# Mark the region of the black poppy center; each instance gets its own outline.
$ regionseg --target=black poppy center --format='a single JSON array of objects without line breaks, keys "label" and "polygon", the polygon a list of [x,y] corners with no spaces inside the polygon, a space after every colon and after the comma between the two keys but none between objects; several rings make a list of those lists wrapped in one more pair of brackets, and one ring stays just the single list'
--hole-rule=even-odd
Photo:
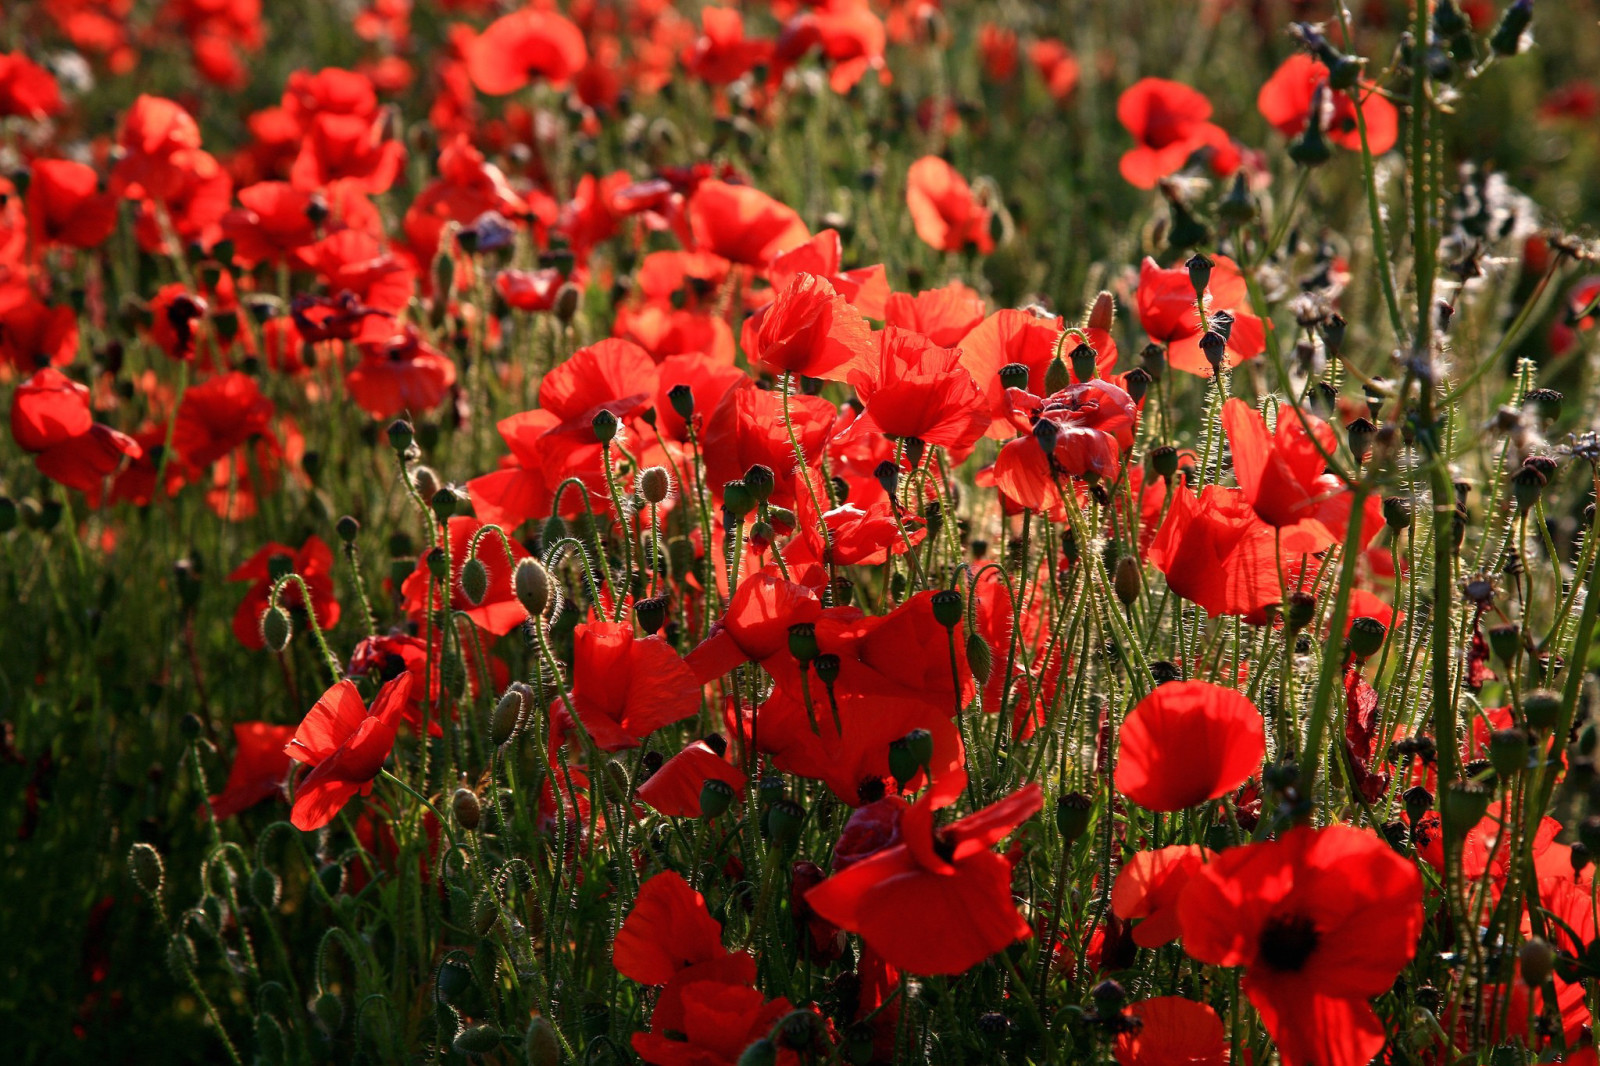
[{"label": "black poppy center", "polygon": [[1319,934],[1312,919],[1299,913],[1274,917],[1268,920],[1260,935],[1259,942],[1260,959],[1269,967],[1280,972],[1299,972],[1318,946]]},{"label": "black poppy center", "polygon": [[933,849],[936,855],[947,863],[953,863],[956,841],[943,831],[936,831],[933,835]]}]

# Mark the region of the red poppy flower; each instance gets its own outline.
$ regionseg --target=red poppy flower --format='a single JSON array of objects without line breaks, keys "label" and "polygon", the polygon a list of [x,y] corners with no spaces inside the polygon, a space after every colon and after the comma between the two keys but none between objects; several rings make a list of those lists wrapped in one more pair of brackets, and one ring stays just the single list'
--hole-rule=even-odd
[{"label": "red poppy flower", "polygon": [[1286,1066],[1364,1066],[1386,1046],[1386,1030],[1366,1000],[1389,991],[1401,969],[1413,959],[1424,920],[1421,879],[1415,867],[1373,834],[1336,823],[1323,829],[1295,828],[1278,840],[1230,848],[1196,874],[1179,905],[1185,951],[1212,966],[1245,966],[1243,987],[1275,1042]]},{"label": "red poppy flower", "polygon": [[826,0],[792,19],[784,28],[774,52],[774,76],[778,77],[814,47],[820,47],[823,56],[833,64],[829,77],[830,88],[836,93],[847,94],[869,70],[878,70],[881,82],[889,81],[884,55],[888,35],[883,22],[865,0]]},{"label": "red poppy flower", "polygon": [[40,367],[68,365],[76,359],[80,339],[76,312],[68,305],[49,306],[27,291],[18,301],[0,311],[0,358],[20,372],[26,373]]},{"label": "red poppy flower", "polygon": [[1315,521],[1321,507],[1346,487],[1335,477],[1326,477],[1326,455],[1334,455],[1338,444],[1332,428],[1312,413],[1302,416],[1289,407],[1280,409],[1275,433],[1269,436],[1263,416],[1247,402],[1234,396],[1225,403],[1221,416],[1233,457],[1236,480],[1258,516],[1271,527],[1289,527],[1308,520]]},{"label": "red poppy flower", "polygon": [[200,150],[201,138],[198,125],[190,114],[173,100],[141,94],[125,113],[119,132],[118,143],[123,153],[113,171],[112,190],[131,198],[151,198],[172,202],[201,168],[214,167],[216,161]]},{"label": "red poppy flower", "polygon": [[880,264],[846,271],[841,268],[843,254],[842,241],[837,230],[826,229],[804,242],[773,257],[767,271],[767,276],[774,289],[782,291],[802,272],[816,275],[825,279],[864,316],[877,319],[884,317],[889,288],[885,267]]},{"label": "red poppy flower", "polygon": [[1058,480],[1060,476],[1115,479],[1120,468],[1122,454],[1132,446],[1137,409],[1132,399],[1118,386],[1099,378],[1073,385],[1043,399],[1018,390],[1009,390],[1019,420],[1032,431],[1005,444],[994,464],[995,483],[1006,496],[1022,506],[1037,511],[1051,511],[1059,502]]},{"label": "red poppy flower", "polygon": [[710,683],[746,661],[764,662],[780,654],[788,654],[788,633],[791,625],[814,622],[821,616],[821,602],[810,588],[785,580],[773,567],[742,578],[721,619],[712,632],[685,660],[702,683]]},{"label": "red poppy flower", "polygon": [[667,298],[619,308],[613,326],[613,336],[638,344],[658,362],[673,355],[701,352],[717,362],[731,365],[736,357],[732,330],[726,320],[708,310],[689,307],[674,309]]},{"label": "red poppy flower", "polygon": [[612,947],[612,962],[619,974],[643,985],[665,985],[684,968],[721,960],[731,955],[723,945],[721,925],[708,913],[703,895],[693,890],[677,872],[665,871],[643,883],[632,909],[616,933]]},{"label": "red poppy flower", "polygon": [[495,289],[508,305],[517,310],[531,312],[552,310],[557,295],[566,278],[558,268],[546,268],[533,271],[510,269],[500,271],[495,278]]},{"label": "red poppy flower", "polygon": [[314,205],[326,206],[313,191],[298,189],[286,182],[270,181],[251,185],[238,191],[237,197],[242,207],[228,212],[221,223],[224,234],[235,243],[235,257],[241,266],[248,267],[264,262],[279,263],[286,261],[291,254],[314,243],[318,238],[317,225],[312,221]]},{"label": "red poppy flower", "polygon": [[598,746],[610,752],[633,747],[655,730],[694,715],[700,707],[700,685],[694,673],[667,642],[658,636],[635,638],[631,623],[590,622],[576,627],[570,698],[580,721]]},{"label": "red poppy flower", "polygon": [[949,348],[963,348],[963,340],[983,321],[985,310],[983,297],[959,281],[954,281],[941,288],[923,291],[913,296],[903,293],[892,293],[887,297],[883,317],[887,324],[924,334],[935,344]]},{"label": "red poppy flower", "polygon": [[64,109],[56,79],[43,67],[34,62],[22,53],[0,53],[0,117],[14,116],[36,121],[58,114]]},{"label": "red poppy flower", "polygon": [[400,675],[380,688],[369,711],[353,681],[342,680],[326,691],[303,720],[284,750],[290,758],[314,767],[296,788],[290,823],[306,832],[327,826],[356,794],[370,794],[373,782],[392,750],[401,713],[409,700],[412,683],[409,673]]},{"label": "red poppy flower", "polygon": [[934,811],[953,804],[966,785],[966,774],[960,770],[941,776],[900,818],[901,841],[836,874],[808,893],[805,900],[817,914],[841,928],[856,933],[893,967],[924,975],[958,974],[1033,932],[1012,903],[1011,864],[989,849],[1039,810],[1043,799],[1038,785],[1032,783],[996,803],[940,829],[934,829]]},{"label": "red poppy flower", "polygon": [[1118,119],[1134,138],[1137,145],[1122,156],[1118,167],[1125,180],[1139,188],[1153,188],[1159,180],[1180,170],[1194,153],[1202,147],[1227,145],[1227,134],[1208,121],[1213,110],[1206,96],[1189,86],[1174,81],[1152,77],[1141,79],[1122,93],[1117,104]]},{"label": "red poppy flower", "polygon": [[987,429],[990,420],[976,382],[963,364],[960,351],[938,346],[922,335],[887,325],[877,336],[879,351],[875,366],[849,379],[866,407],[866,415],[878,429],[892,438],[913,438],[958,452],[970,449]]},{"label": "red poppy flower", "polygon": [[[706,478],[718,503],[725,483],[742,477],[752,465],[761,464],[775,471],[776,481],[770,501],[775,506],[794,508],[798,494],[806,491],[796,478],[794,452],[784,423],[782,398],[777,392],[758,388],[753,381],[729,389],[707,420],[701,438],[701,452],[706,468]],[[824,397],[801,395],[790,396],[788,405],[795,432],[808,464],[817,465],[838,412]]]},{"label": "red poppy flower", "polygon": [[292,761],[284,750],[295,735],[296,727],[255,721],[235,723],[232,728],[236,744],[236,754],[222,791],[209,797],[209,806],[214,817],[220,820],[234,815],[282,792]]},{"label": "red poppy flower", "polygon": [[1194,873],[1216,855],[1197,845],[1176,845],[1134,854],[1119,872],[1112,888],[1111,905],[1114,915],[1124,920],[1143,919],[1133,928],[1132,939],[1141,947],[1156,948],[1176,940],[1180,934],[1178,902]]},{"label": "red poppy flower", "polygon": [[737,9],[709,6],[701,9],[702,32],[683,56],[684,66],[689,73],[709,84],[726,85],[742,77],[755,66],[767,61],[773,49],[772,41],[745,38],[743,16]]},{"label": "red poppy flower", "polygon": [[1113,1049],[1119,1066],[1226,1066],[1229,1060],[1229,1046],[1222,1021],[1209,1005],[1176,996],[1163,996],[1136,1002],[1128,1006],[1128,1014],[1139,1023],[1137,1027],[1118,1036]]},{"label": "red poppy flower", "polygon": [[1058,101],[1066,99],[1078,85],[1081,73],[1081,66],[1076,56],[1062,41],[1051,38],[1037,40],[1029,45],[1028,54],[1051,96]]},{"label": "red poppy flower", "polygon": [[[525,621],[527,613],[515,596],[511,581],[513,565],[529,554],[515,538],[509,541],[512,558],[509,562],[500,537],[492,533],[485,535],[478,545],[477,558],[484,563],[488,578],[485,594],[480,603],[472,604],[461,587],[461,575],[474,537],[487,523],[470,516],[455,516],[447,523],[451,562],[449,586],[451,610],[465,613],[480,628],[496,636],[503,636]],[[420,624],[425,618],[431,602],[432,609],[439,609],[437,598],[430,597],[431,575],[425,559],[418,559],[417,567],[402,583],[401,592],[408,617]]]},{"label": "red poppy flower", "polygon": [[875,346],[866,320],[825,278],[801,272],[778,294],[774,301],[748,320],[742,333],[747,358],[779,374],[788,373],[831,380],[845,380],[851,372],[870,366]]},{"label": "red poppy flower", "polygon": [[907,175],[906,201],[917,235],[927,244],[939,251],[959,252],[971,243],[981,255],[993,251],[989,209],[980,202],[965,179],[944,159],[929,155],[912,162]]},{"label": "red poppy flower", "polygon": [[582,31],[568,19],[556,11],[527,7],[502,17],[492,23],[466,47],[466,58],[468,74],[479,90],[491,96],[502,96],[518,91],[540,77],[555,87],[565,86],[588,62],[588,52]]},{"label": "red poppy flower", "polygon": [[91,166],[67,160],[37,160],[32,164],[27,201],[30,235],[36,252],[54,244],[88,250],[96,248],[108,238],[116,224],[117,202],[114,196],[99,189],[99,177]]},{"label": "red poppy flower", "polygon": [[[1173,368],[1208,377],[1212,369],[1199,344],[1203,332],[1190,275],[1185,268],[1162,269],[1148,256],[1142,263],[1137,294],[1138,310],[1143,328],[1152,340],[1168,345],[1167,360]],[[1223,359],[1230,368],[1265,351],[1265,331],[1261,319],[1245,310],[1249,305],[1247,285],[1234,262],[1226,257],[1216,255],[1206,294],[1207,315],[1223,310],[1234,316]]]},{"label": "red poppy flower", "polygon": [[[304,580],[312,595],[311,610],[319,627],[326,630],[336,625],[340,617],[340,607],[335,597],[332,575],[334,560],[332,551],[322,539],[312,534],[298,551],[281,544],[271,543],[260,549],[228,576],[229,581],[251,583],[233,618],[232,627],[236,637],[247,649],[260,650],[266,646],[261,631],[261,620],[269,607],[275,560],[280,560]],[[288,610],[306,610],[304,598],[296,582],[283,586],[279,603]]]},{"label": "red poppy flower", "polygon": [[[734,1066],[750,1045],[767,1037],[779,1021],[793,1009],[787,998],[768,1000],[754,986],[755,966],[746,954],[687,968],[664,989],[651,1016],[651,1032],[633,1034],[632,1047],[649,1066]],[[778,1060],[786,1066],[789,1055]]]},{"label": "red poppy flower", "polygon": [[387,134],[390,119],[382,113],[370,117],[320,112],[312,120],[289,172],[290,184],[302,190],[316,190],[343,179],[365,193],[378,194],[388,191],[396,179],[405,156],[405,145]]},{"label": "red poppy flower", "polygon": [[721,781],[733,788],[736,802],[746,787],[746,776],[702,740],[696,740],[668,760],[637,788],[637,798],[667,817],[683,817],[696,818],[702,816],[701,795],[706,782],[713,779]]},{"label": "red poppy flower", "polygon": [[[525,216],[530,212],[529,202],[514,191],[501,169],[487,161],[463,133],[447,144],[439,154],[438,164],[439,178],[428,184],[412,201],[405,214],[403,228],[417,258],[423,262],[431,262],[439,248],[440,235],[448,222],[453,221],[465,226],[490,212],[512,220]],[[547,226],[556,219],[552,202],[542,221]]]},{"label": "red poppy flower", "polygon": [[35,454],[35,465],[44,475],[66,487],[92,494],[101,488],[105,479],[116,472],[126,459],[135,459],[144,453],[139,442],[91,419],[88,390],[48,366],[17,386],[11,398],[11,429],[18,447]]},{"label": "red poppy flower", "polygon": [[1239,787],[1259,770],[1266,751],[1263,718],[1252,702],[1239,691],[1202,681],[1179,681],[1161,685],[1141,700],[1122,723],[1115,775],[1116,788],[1135,803],[1154,811],[1179,811],[1215,799]]},{"label": "red poppy flower", "polygon": [[[1260,114],[1286,137],[1299,136],[1307,126],[1316,89],[1327,84],[1329,72],[1326,66],[1309,55],[1299,52],[1285,61],[1259,90],[1257,103]],[[1363,81],[1360,86],[1363,96],[1361,111],[1365,120],[1369,150],[1375,155],[1389,151],[1396,142],[1398,130],[1398,111],[1370,82]],[[1331,114],[1326,120],[1328,139],[1346,149],[1360,151],[1361,135],[1356,115],[1356,105],[1346,92],[1330,92]]]},{"label": "red poppy flower", "polygon": [[544,471],[544,456],[539,443],[545,434],[557,427],[556,417],[546,410],[535,410],[507,417],[497,424],[497,429],[511,453],[495,472],[471,479],[466,484],[476,515],[484,521],[513,530],[528,520],[548,517],[551,512],[554,486],[549,483]]},{"label": "red poppy flower", "polygon": [[235,370],[186,389],[178,410],[172,440],[174,449],[187,463],[204,468],[221,459],[255,435],[270,436],[274,405],[262,394],[256,379]]},{"label": "red poppy flower", "polygon": [[735,263],[764,269],[773,257],[810,239],[809,231],[797,212],[758,189],[713,179],[700,182],[687,203],[687,216],[696,249],[711,252]]},{"label": "red poppy flower", "polygon": [[380,421],[393,418],[405,412],[428,412],[443,402],[456,380],[456,365],[445,355],[428,345],[412,326],[407,325],[404,332],[380,343],[361,344],[362,358],[345,376],[345,386],[351,397],[369,416]]},{"label": "red poppy flower", "polygon": [[716,410],[729,391],[750,379],[745,372],[730,363],[725,363],[703,353],[693,352],[666,357],[659,364],[659,383],[654,400],[658,429],[664,439],[684,443],[688,442],[688,425],[673,407],[670,398],[671,390],[679,385],[688,385],[694,400],[694,420],[697,430],[703,429],[709,415]]}]

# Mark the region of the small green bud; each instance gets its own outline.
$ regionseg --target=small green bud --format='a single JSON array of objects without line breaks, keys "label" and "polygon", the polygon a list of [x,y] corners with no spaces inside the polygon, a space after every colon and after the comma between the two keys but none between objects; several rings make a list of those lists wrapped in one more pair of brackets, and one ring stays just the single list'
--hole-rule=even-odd
[{"label": "small green bud", "polygon": [[260,624],[263,641],[268,648],[275,652],[283,652],[292,637],[292,623],[287,613],[277,606],[270,606],[262,616]]},{"label": "small green bud", "polygon": [[501,1041],[501,1033],[492,1025],[484,1023],[463,1028],[455,1037],[452,1046],[456,1052],[467,1055],[481,1055],[490,1053],[498,1047]]},{"label": "small green bud", "polygon": [[543,565],[536,558],[528,557],[518,562],[513,574],[513,592],[531,619],[542,617],[549,602],[550,590],[549,576]]},{"label": "small green bud", "polygon": [[487,594],[489,578],[488,571],[483,561],[475,556],[468,559],[463,565],[460,578],[462,590],[469,602],[475,606],[482,604]]},{"label": "small green bud", "polygon": [[481,820],[481,804],[475,792],[466,788],[458,788],[453,795],[451,803],[452,811],[457,822],[463,829],[471,831],[477,828]]},{"label": "small green bud", "polygon": [[130,848],[128,860],[130,872],[136,885],[142,893],[153,900],[160,896],[164,885],[164,863],[158,851],[150,844],[141,842],[135,844]]}]

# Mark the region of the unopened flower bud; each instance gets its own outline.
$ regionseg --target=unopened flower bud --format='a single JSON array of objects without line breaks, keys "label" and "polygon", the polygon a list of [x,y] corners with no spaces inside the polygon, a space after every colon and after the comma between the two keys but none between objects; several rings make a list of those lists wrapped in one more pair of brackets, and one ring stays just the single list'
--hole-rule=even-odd
[{"label": "unopened flower bud", "polygon": [[668,392],[668,400],[674,412],[687,423],[692,419],[695,409],[695,398],[691,386],[685,383],[680,383],[672,387]]},{"label": "unopened flower bud", "polygon": [[524,1053],[527,1066],[560,1066],[561,1056],[560,1044],[553,1025],[542,1015],[535,1015],[530,1021],[526,1031],[524,1042]]},{"label": "unopened flower bud", "polygon": [[577,286],[569,282],[562,285],[558,290],[552,308],[554,314],[563,325],[569,325],[576,316],[581,306],[582,293]]},{"label": "unopened flower bud", "polygon": [[492,742],[497,746],[503,745],[514,737],[527,710],[531,693],[527,686],[519,682],[511,685],[498,701],[491,716],[490,733]]},{"label": "unopened flower bud", "polygon": [[141,842],[133,845],[130,849],[128,858],[129,870],[138,889],[149,898],[154,899],[161,894],[164,884],[164,863],[158,851],[148,843]]},{"label": "unopened flower bud", "polygon": [[481,605],[487,594],[489,579],[488,571],[482,560],[474,556],[468,559],[462,567],[460,580],[462,590],[468,601],[475,606]]},{"label": "unopened flower bud", "polygon": [[988,643],[981,634],[975,630],[968,634],[965,647],[969,669],[980,686],[986,684],[991,676],[993,663],[992,652]]},{"label": "unopened flower bud", "polygon": [[262,616],[260,624],[263,641],[268,648],[275,652],[283,652],[292,637],[292,624],[287,613],[277,606],[269,606]]},{"label": "unopened flower bud", "polygon": [[775,1066],[778,1059],[778,1047],[771,1039],[761,1038],[748,1045],[741,1053],[735,1066]]},{"label": "unopened flower bud", "polygon": [[1131,555],[1125,555],[1117,560],[1113,580],[1113,589],[1119,601],[1125,606],[1130,606],[1137,601],[1142,583],[1142,575],[1138,559]]},{"label": "unopened flower bud", "polygon": [[361,531],[361,523],[351,515],[344,515],[338,519],[336,526],[337,533],[342,542],[346,544],[354,543]]},{"label": "unopened flower bud", "polygon": [[1542,988],[1553,972],[1556,959],[1556,951],[1549,942],[1539,937],[1531,937],[1521,947],[1518,953],[1519,975],[1524,984],[1530,988]]},{"label": "unopened flower bud", "polygon": [[671,485],[667,470],[659,466],[652,466],[641,471],[638,477],[637,493],[650,504],[659,504],[665,501],[670,493]]},{"label": "unopened flower bud", "polygon": [[471,831],[476,829],[481,819],[481,805],[476,793],[466,788],[458,788],[453,795],[451,802],[452,812],[458,824],[464,829]]},{"label": "unopened flower bud", "polygon": [[520,560],[513,574],[513,591],[519,602],[531,618],[538,618],[542,616],[549,601],[550,587],[548,574],[544,567],[537,559],[531,557]]},{"label": "unopened flower bud", "polygon": [[1058,356],[1051,360],[1047,367],[1044,382],[1044,388],[1047,395],[1056,393],[1066,388],[1072,382],[1068,365]]},{"label": "unopened flower bud", "polygon": [[412,425],[409,421],[402,419],[397,419],[390,423],[387,429],[387,435],[390,445],[396,453],[403,455],[411,448],[414,441],[414,430]]},{"label": "unopened flower bud", "polygon": [[464,1027],[458,1032],[452,1043],[453,1050],[464,1055],[474,1056],[487,1054],[493,1051],[500,1045],[501,1037],[499,1030],[487,1022]]}]

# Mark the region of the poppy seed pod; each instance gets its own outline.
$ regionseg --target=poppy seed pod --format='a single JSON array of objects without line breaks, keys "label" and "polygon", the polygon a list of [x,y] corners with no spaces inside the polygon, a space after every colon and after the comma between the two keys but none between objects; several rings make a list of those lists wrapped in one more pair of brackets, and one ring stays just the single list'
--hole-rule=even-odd
[{"label": "poppy seed pod", "polygon": [[1047,395],[1055,393],[1067,388],[1071,383],[1071,377],[1068,365],[1058,356],[1053,358],[1047,366],[1044,381],[1044,387]]},{"label": "poppy seed pod", "polygon": [[489,579],[487,569],[483,561],[475,556],[468,559],[463,565],[460,579],[462,591],[470,603],[475,606],[481,605],[487,593]]},{"label": "poppy seed pod", "polygon": [[1417,785],[1407,789],[1402,797],[1408,818],[1413,824],[1417,823],[1433,808],[1434,800],[1434,794],[1423,786]]},{"label": "poppy seed pod", "polygon": [[361,523],[351,515],[342,515],[336,523],[336,532],[342,542],[346,544],[353,544],[361,532]]},{"label": "poppy seed pod", "polygon": [[814,623],[797,623],[788,627],[788,647],[792,656],[802,664],[809,664],[819,653]]},{"label": "poppy seed pod", "polygon": [[637,600],[634,606],[635,617],[644,633],[655,635],[665,623],[667,616],[668,599],[664,596]]},{"label": "poppy seed pod", "polygon": [[736,521],[741,520],[755,508],[755,499],[743,480],[736,480],[725,483],[723,492],[724,510]]},{"label": "poppy seed pod", "polygon": [[910,734],[892,741],[889,745],[888,760],[890,771],[899,787],[903,788],[922,768],[922,764],[918,762],[911,749]]},{"label": "poppy seed pod", "polygon": [[1518,658],[1522,648],[1521,629],[1517,623],[1512,622],[1490,628],[1488,635],[1488,643],[1495,656],[1503,663],[1510,665]]},{"label": "poppy seed pod", "polygon": [[1093,804],[1091,798],[1082,793],[1074,791],[1057,797],[1055,819],[1057,829],[1065,845],[1069,847],[1087,831]]},{"label": "poppy seed pod", "polygon": [[1313,593],[1301,591],[1291,593],[1284,612],[1284,620],[1291,633],[1296,633],[1308,626],[1315,616],[1317,600]]},{"label": "poppy seed pod", "polygon": [[947,629],[953,628],[961,622],[963,611],[963,599],[961,593],[954,589],[944,589],[935,592],[931,598],[931,609],[936,622]]},{"label": "poppy seed pod", "polygon": [[1288,155],[1299,166],[1313,168],[1327,163],[1332,157],[1332,149],[1318,117],[1322,111],[1327,91],[1326,86],[1319,86],[1314,94],[1310,108],[1311,118],[1300,137],[1289,144]]},{"label": "poppy seed pod", "polygon": [[691,386],[686,383],[681,383],[671,387],[667,394],[669,403],[676,414],[687,423],[693,418],[695,408],[695,397]]},{"label": "poppy seed pod", "polygon": [[1533,407],[1540,417],[1550,423],[1560,418],[1564,396],[1558,389],[1540,388],[1529,392],[1525,400],[1525,405]]},{"label": "poppy seed pod", "polygon": [[396,419],[387,426],[387,437],[391,447],[395,452],[404,456],[413,445],[415,435],[413,425],[405,419]]},{"label": "poppy seed pod", "polygon": [[819,680],[823,682],[825,686],[832,686],[839,676],[842,663],[839,655],[827,653],[815,656],[812,666]]},{"label": "poppy seed pod", "polygon": [[1409,528],[1413,522],[1414,510],[1412,502],[1409,498],[1400,496],[1390,496],[1384,498],[1382,502],[1382,512],[1386,523],[1391,530],[1397,531]]},{"label": "poppy seed pod", "polygon": [[1539,937],[1530,937],[1521,947],[1518,953],[1519,975],[1524,984],[1530,988],[1541,988],[1553,973],[1556,959],[1556,951],[1549,942]]},{"label": "poppy seed pod", "polygon": [[1524,464],[1511,478],[1512,495],[1517,505],[1519,514],[1526,514],[1539,500],[1548,479],[1545,474],[1532,464]]},{"label": "poppy seed pod", "polygon": [[1234,226],[1244,226],[1255,218],[1257,211],[1257,204],[1250,191],[1243,167],[1235,176],[1227,194],[1218,205],[1218,215],[1224,221]]},{"label": "poppy seed pod", "polygon": [[432,578],[442,581],[448,579],[450,568],[450,558],[443,548],[436,547],[429,550],[425,557],[425,563]]},{"label": "poppy seed pod", "polygon": [[513,588],[514,594],[531,619],[541,617],[548,605],[550,592],[549,576],[543,565],[536,558],[528,557],[519,562],[513,574]]},{"label": "poppy seed pod", "polygon": [[1376,653],[1383,645],[1387,632],[1387,627],[1378,619],[1366,616],[1356,618],[1351,622],[1347,639],[1349,648],[1358,658],[1365,659]]},{"label": "poppy seed pod", "polygon": [[569,325],[576,316],[581,306],[582,294],[578,287],[570,283],[565,283],[558,289],[552,309],[558,320],[564,325]]},{"label": "poppy seed pod", "polygon": [[806,816],[806,809],[795,801],[788,799],[780,799],[773,803],[766,813],[765,820],[769,838],[775,846],[786,848],[797,842]]},{"label": "poppy seed pod", "polygon": [[1346,425],[1350,451],[1358,463],[1364,463],[1371,453],[1372,443],[1377,431],[1376,425],[1367,418],[1357,418]]},{"label": "poppy seed pod", "polygon": [[1202,253],[1196,252],[1184,263],[1197,300],[1203,299],[1210,281],[1215,262]]},{"label": "poppy seed pod", "polygon": [[260,625],[262,638],[266,646],[274,652],[283,652],[292,637],[292,624],[287,613],[277,606],[271,606],[262,614]]},{"label": "poppy seed pod", "polygon": [[1439,798],[1441,815],[1445,825],[1450,826],[1455,839],[1446,841],[1447,847],[1454,848],[1467,831],[1478,825],[1485,815],[1493,793],[1484,786],[1465,780],[1457,780],[1446,784]]},{"label": "poppy seed pod", "polygon": [[775,474],[771,468],[762,464],[754,464],[745,473],[743,483],[757,504],[765,504],[771,497],[775,484]]},{"label": "poppy seed pod", "polygon": [[608,443],[615,439],[619,428],[619,421],[616,415],[608,410],[602,409],[591,419],[591,426],[596,440],[603,444]]},{"label": "poppy seed pod", "polygon": [[1497,55],[1509,57],[1518,54],[1522,48],[1524,35],[1531,24],[1533,13],[1533,0],[1513,0],[1512,4],[1505,10],[1489,41],[1490,47]]},{"label": "poppy seed pod", "polygon": [[998,373],[1002,389],[1027,389],[1029,376],[1029,370],[1025,363],[1010,363],[1001,367]]},{"label": "poppy seed pod", "polygon": [[1538,689],[1525,695],[1522,700],[1522,708],[1525,721],[1529,727],[1543,731],[1554,727],[1560,715],[1563,700],[1559,693],[1546,689]]},{"label": "poppy seed pod", "polygon": [[452,796],[451,804],[452,812],[458,824],[464,829],[471,831],[476,829],[481,819],[481,805],[476,793],[466,788],[458,788]]},{"label": "poppy seed pod", "polygon": [[1079,343],[1070,354],[1070,358],[1073,375],[1080,381],[1088,381],[1099,376],[1097,362],[1098,354],[1092,346],[1084,343]]},{"label": "poppy seed pod", "polygon": [[1526,768],[1530,748],[1528,735],[1525,730],[1513,728],[1494,731],[1490,736],[1489,757],[1498,779],[1507,780]]},{"label": "poppy seed pod", "polygon": [[1142,367],[1135,367],[1124,374],[1124,382],[1125,390],[1129,396],[1136,404],[1142,401],[1147,394],[1149,386],[1152,382],[1153,378],[1149,371]]},{"label": "poppy seed pod", "polygon": [[1227,339],[1224,335],[1214,330],[1209,330],[1199,339],[1199,345],[1204,356],[1211,366],[1214,374],[1219,371],[1225,360]]},{"label": "poppy seed pod", "polygon": [[708,778],[702,785],[699,798],[702,819],[710,821],[719,817],[730,808],[736,797],[736,791],[730,783],[718,778]]},{"label": "poppy seed pod", "polygon": [[900,470],[892,461],[884,460],[877,464],[873,472],[874,477],[887,494],[892,497],[897,495]]},{"label": "poppy seed pod", "polygon": [[671,485],[667,470],[659,466],[652,466],[641,471],[638,477],[637,493],[650,504],[660,504],[666,500],[670,492]]},{"label": "poppy seed pod", "polygon": [[1053,456],[1059,436],[1060,430],[1055,422],[1047,418],[1042,418],[1032,427],[1032,435],[1041,450],[1048,457]]},{"label": "poppy seed pod", "polygon": [[1170,445],[1162,445],[1150,450],[1149,459],[1153,471],[1164,479],[1170,481],[1179,469],[1179,456],[1176,448]]}]

